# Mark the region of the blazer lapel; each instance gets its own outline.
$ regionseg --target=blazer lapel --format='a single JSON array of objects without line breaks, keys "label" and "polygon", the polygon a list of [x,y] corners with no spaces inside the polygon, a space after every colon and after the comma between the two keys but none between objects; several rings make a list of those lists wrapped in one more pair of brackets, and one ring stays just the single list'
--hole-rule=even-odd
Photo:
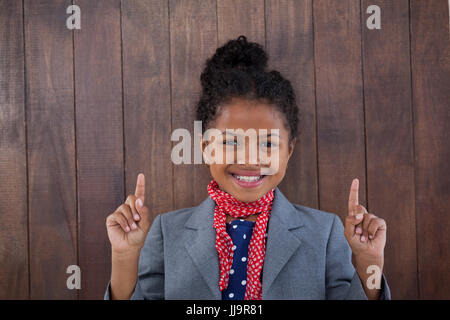
[{"label": "blazer lapel", "polygon": [[263,290],[263,299],[267,294],[273,282],[279,273],[300,245],[301,240],[290,231],[304,226],[300,216],[294,207],[285,197],[278,188],[276,188],[274,200],[269,221],[268,232],[268,236],[266,246],[266,252],[264,261],[262,286]]},{"label": "blazer lapel", "polygon": [[221,292],[219,288],[219,260],[217,251],[215,247],[216,232],[213,226],[215,202],[209,197],[208,197],[197,207],[191,216],[187,221],[185,225],[189,234],[187,240],[184,244],[190,256],[207,284],[211,290],[214,299],[221,300]]},{"label": "blazer lapel", "polygon": [[[299,247],[301,240],[290,231],[303,226],[300,216],[296,210],[292,205],[285,197],[278,188],[275,188],[275,195],[268,227],[268,234],[264,264],[262,285],[263,289],[263,298],[267,293],[274,280],[292,255]],[[205,281],[210,289],[214,299],[221,300],[221,292],[218,285],[220,274],[218,253],[215,247],[216,232],[213,226],[215,202],[208,196],[195,210],[185,224],[188,234],[184,244],[188,253]]]}]

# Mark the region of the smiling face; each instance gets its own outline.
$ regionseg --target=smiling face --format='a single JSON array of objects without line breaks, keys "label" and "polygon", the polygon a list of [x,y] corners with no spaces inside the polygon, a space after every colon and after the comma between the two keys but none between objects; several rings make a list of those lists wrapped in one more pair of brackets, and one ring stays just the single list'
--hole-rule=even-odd
[{"label": "smiling face", "polygon": [[[220,108],[217,118],[208,126],[217,129],[221,132],[235,132],[223,136],[217,141],[223,151],[223,158],[231,159],[235,161],[222,161],[223,164],[213,163],[209,165],[211,174],[214,179],[219,185],[220,189],[228,193],[240,201],[247,202],[256,201],[280,183],[285,175],[286,167],[295,145],[295,138],[289,144],[289,133],[284,115],[273,106],[260,102],[236,98]],[[238,129],[249,132],[254,129],[258,137],[254,144],[259,150],[256,156],[252,156],[251,149],[253,145],[249,137],[244,137],[239,133]],[[202,148],[204,152],[208,142],[202,139]],[[271,134],[271,129],[278,129],[278,134]],[[245,157],[238,150],[243,151],[245,147]],[[266,153],[268,157],[261,156],[261,152]]]}]

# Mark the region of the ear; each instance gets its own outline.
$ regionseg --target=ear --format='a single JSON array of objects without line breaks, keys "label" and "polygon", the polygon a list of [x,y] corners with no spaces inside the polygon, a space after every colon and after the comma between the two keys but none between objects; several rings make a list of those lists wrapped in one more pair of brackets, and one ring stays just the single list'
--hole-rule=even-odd
[{"label": "ear", "polygon": [[294,150],[295,144],[296,146],[297,138],[293,138],[289,144],[289,149],[288,160],[289,160]]},{"label": "ear", "polygon": [[204,154],[206,146],[207,146],[209,142],[203,139],[203,135],[202,134],[198,134],[200,135],[196,138],[200,140],[200,144],[202,152],[202,157],[205,162],[205,163],[208,167],[209,165],[206,159],[205,158],[205,154]]},{"label": "ear", "polygon": [[201,135],[197,138],[200,140],[200,144],[202,152],[202,153],[204,152],[206,147],[208,143],[208,142],[204,140],[202,136]]}]

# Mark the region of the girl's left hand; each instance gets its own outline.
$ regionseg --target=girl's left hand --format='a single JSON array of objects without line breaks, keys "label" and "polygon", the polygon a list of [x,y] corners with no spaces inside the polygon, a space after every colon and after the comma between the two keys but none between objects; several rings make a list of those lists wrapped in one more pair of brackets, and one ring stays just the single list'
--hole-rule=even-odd
[{"label": "girl's left hand", "polygon": [[344,232],[346,238],[355,256],[356,262],[361,261],[383,261],[384,253],[384,249],[386,241],[386,230],[387,228],[385,220],[367,212],[364,206],[363,206],[358,203],[359,179],[354,179],[351,186],[348,205],[348,215],[346,218]]}]

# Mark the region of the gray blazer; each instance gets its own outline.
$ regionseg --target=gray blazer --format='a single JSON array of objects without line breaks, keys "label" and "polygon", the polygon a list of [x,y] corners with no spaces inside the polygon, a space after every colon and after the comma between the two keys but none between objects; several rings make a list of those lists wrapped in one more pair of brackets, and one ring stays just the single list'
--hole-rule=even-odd
[{"label": "gray blazer", "polygon": [[[289,202],[277,187],[276,189],[268,229],[265,259],[262,274],[262,299],[282,299],[286,300],[309,299],[367,299],[362,286],[361,281],[351,262],[351,250],[344,236],[343,224],[337,215]],[[215,243],[216,234],[213,224],[214,201],[208,197],[198,206],[178,210],[158,215],[151,226],[140,255],[138,269],[138,280],[131,299],[222,299],[218,284],[219,280],[219,263]],[[390,299],[390,291],[384,274],[382,278],[381,299]],[[104,299],[110,299],[110,283],[108,283]]]}]

